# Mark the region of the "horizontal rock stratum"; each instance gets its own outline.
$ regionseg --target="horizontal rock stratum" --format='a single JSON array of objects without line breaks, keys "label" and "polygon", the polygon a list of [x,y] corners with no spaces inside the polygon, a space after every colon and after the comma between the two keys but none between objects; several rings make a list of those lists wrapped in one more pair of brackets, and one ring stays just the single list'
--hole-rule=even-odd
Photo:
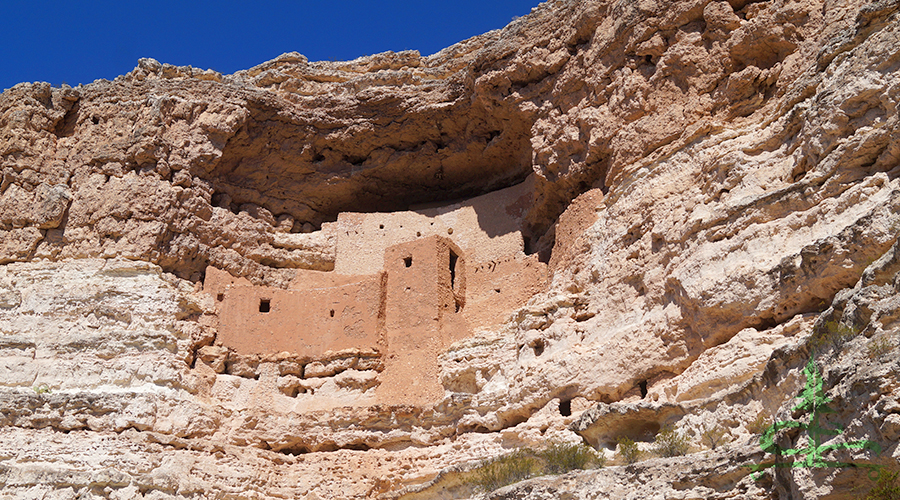
[{"label": "horizontal rock stratum", "polygon": [[[0,498],[604,499],[609,498],[856,498],[871,488],[870,467],[900,468],[900,179],[900,2],[882,1],[559,1],[547,1],[507,26],[424,57],[414,51],[382,53],[344,62],[312,62],[293,52],[231,76],[144,59],[128,75],[75,88],[23,82],[0,95]],[[803,421],[796,398],[806,388],[810,358],[821,372],[828,413],[823,460],[857,466],[771,467],[756,479],[749,466],[784,461],[760,448],[758,437],[772,422]],[[479,463],[524,447],[541,448],[555,442],[586,442],[609,459],[605,468],[537,478],[493,491],[480,491],[475,480]],[[671,426],[690,443],[687,455],[661,458],[649,454],[655,434]],[[783,450],[807,447],[807,434],[794,426],[774,436]],[[626,466],[616,451],[625,436],[648,454]],[[881,450],[840,448],[853,441],[876,443]]]}]

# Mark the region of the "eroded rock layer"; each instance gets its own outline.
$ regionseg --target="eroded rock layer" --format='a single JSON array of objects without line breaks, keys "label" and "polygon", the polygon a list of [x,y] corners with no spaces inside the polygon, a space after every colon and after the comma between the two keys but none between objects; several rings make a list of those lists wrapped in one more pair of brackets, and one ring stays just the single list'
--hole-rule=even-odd
[{"label": "eroded rock layer", "polygon": [[[294,52],[230,76],[143,59],[128,75],[75,88],[20,83],[0,97],[0,498],[649,498],[848,498],[869,487],[863,468],[773,468],[756,480],[747,466],[775,460],[758,446],[759,423],[792,420],[810,358],[815,359],[834,413],[827,421],[845,430],[823,444],[868,439],[881,449],[836,450],[829,460],[900,467],[898,395],[900,171],[900,4],[896,1],[547,1],[510,25],[424,57],[414,51],[378,54],[346,62],[310,62]],[[271,288],[303,307],[303,291],[354,282],[340,273],[379,276],[386,248],[440,231],[447,304],[463,305],[454,257],[472,261],[458,269],[493,269],[497,262],[475,258],[503,248],[511,262],[536,268],[534,279],[479,282],[482,305],[509,283],[529,283],[527,304],[519,289],[501,318],[464,310],[474,328],[459,336],[425,340],[441,328],[401,329],[371,310],[372,343],[339,350],[259,352],[236,329],[219,338],[221,307],[247,294],[263,314],[272,304],[254,295]],[[493,492],[478,491],[473,480],[478,462],[525,446],[584,441],[614,460],[618,437],[627,436],[648,451],[655,433],[670,425],[691,441],[691,454],[530,481]],[[418,382],[390,347],[412,340],[441,348],[421,351],[435,389],[407,403],[397,396]],[[483,203],[470,198],[512,186],[517,194],[502,207],[518,222],[508,228],[491,225]],[[455,214],[483,238],[468,246]],[[779,434],[783,446],[802,446],[801,432]],[[369,246],[364,236],[387,230],[382,246]],[[371,227],[379,210],[397,228]],[[717,447],[703,439],[710,428],[723,432]],[[392,266],[416,269],[396,250]],[[402,311],[404,286],[392,298]],[[232,275],[204,276],[209,266]]]}]

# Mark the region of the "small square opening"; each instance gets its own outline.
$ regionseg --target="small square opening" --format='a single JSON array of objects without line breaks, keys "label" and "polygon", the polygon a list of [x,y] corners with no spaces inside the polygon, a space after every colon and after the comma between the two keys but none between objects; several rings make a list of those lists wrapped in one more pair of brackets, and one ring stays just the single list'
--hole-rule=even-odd
[{"label": "small square opening", "polygon": [[412,257],[407,257],[403,259],[404,263],[407,268],[411,267],[412,263]]},{"label": "small square opening", "polygon": [[216,300],[220,302],[224,300],[224,294],[222,293],[218,293],[216,297]]},{"label": "small square opening", "polygon": [[260,299],[259,308],[259,312],[263,313],[267,313],[270,312],[270,299]]}]

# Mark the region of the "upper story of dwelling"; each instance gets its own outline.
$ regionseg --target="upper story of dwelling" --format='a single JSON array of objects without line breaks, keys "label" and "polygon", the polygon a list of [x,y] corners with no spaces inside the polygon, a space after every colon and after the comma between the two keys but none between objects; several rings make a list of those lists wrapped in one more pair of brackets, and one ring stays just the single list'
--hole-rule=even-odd
[{"label": "upper story of dwelling", "polygon": [[346,275],[369,274],[382,270],[385,251],[391,246],[433,236],[447,237],[462,250],[470,263],[495,261],[524,256],[524,242],[522,234],[523,217],[531,201],[532,183],[530,179],[511,187],[448,205],[436,207],[419,207],[413,210],[385,213],[340,213],[336,223],[323,225],[323,230],[334,234],[335,250],[334,273]]},{"label": "upper story of dwelling", "polygon": [[268,262],[278,263],[280,267],[290,267],[330,271],[343,275],[371,274],[383,268],[383,252],[390,246],[431,236],[447,237],[462,249],[472,262],[487,262],[524,255],[523,227],[525,213],[533,202],[534,180],[530,177],[520,184],[455,203],[437,206],[418,206],[406,211],[365,213],[353,212],[340,213],[336,221],[323,223],[320,230],[300,233],[289,232],[285,229],[271,234],[270,246],[264,247],[262,254]]}]

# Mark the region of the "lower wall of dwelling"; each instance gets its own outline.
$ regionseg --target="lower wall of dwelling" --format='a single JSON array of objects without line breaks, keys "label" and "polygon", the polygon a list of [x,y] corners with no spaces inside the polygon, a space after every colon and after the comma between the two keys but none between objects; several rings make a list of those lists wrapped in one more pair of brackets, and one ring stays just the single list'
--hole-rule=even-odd
[{"label": "lower wall of dwelling", "polygon": [[230,347],[242,354],[263,354],[284,351],[302,353],[307,356],[321,356],[327,352],[345,349],[375,349],[382,346],[378,314],[383,297],[382,276],[372,274],[338,286],[300,290],[287,290],[261,286],[232,285],[224,292],[215,292],[218,303],[218,328],[217,343]]},{"label": "lower wall of dwelling", "polygon": [[[303,359],[326,358],[341,350],[369,350],[379,355],[377,378],[362,385],[382,403],[424,404],[443,396],[437,357],[454,342],[467,338],[477,329],[501,324],[535,294],[546,288],[548,267],[535,256],[518,255],[482,263],[467,263],[460,249],[443,238],[433,237],[395,246],[385,253],[385,270],[374,275],[350,276],[327,272],[299,271],[289,289],[255,286],[213,268],[208,269],[205,290],[217,300],[218,326],[216,345],[207,348],[207,365],[214,359],[228,359],[216,364],[218,373],[253,377],[252,359],[261,359],[281,353],[294,353]],[[279,390],[287,395],[315,393],[299,376],[288,373],[280,375]],[[331,371],[310,361],[307,376],[318,378]],[[229,358],[209,358],[215,349],[227,349]],[[355,371],[369,371],[366,361]]]}]

